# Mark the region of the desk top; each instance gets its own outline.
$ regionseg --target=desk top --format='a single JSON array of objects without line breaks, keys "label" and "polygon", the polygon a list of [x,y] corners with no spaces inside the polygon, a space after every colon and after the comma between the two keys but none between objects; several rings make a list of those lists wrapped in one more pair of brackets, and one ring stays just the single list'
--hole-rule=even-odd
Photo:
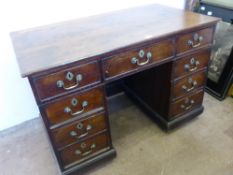
[{"label": "desk top", "polygon": [[77,61],[82,59],[107,53],[120,48],[129,46],[133,44],[142,42],[187,30],[194,27],[199,27],[208,24],[214,23],[220,19],[181,10],[158,5],[147,5],[147,6],[132,8],[90,17],[50,25],[11,33],[12,40],[22,76],[24,77],[37,72],[63,65]]}]

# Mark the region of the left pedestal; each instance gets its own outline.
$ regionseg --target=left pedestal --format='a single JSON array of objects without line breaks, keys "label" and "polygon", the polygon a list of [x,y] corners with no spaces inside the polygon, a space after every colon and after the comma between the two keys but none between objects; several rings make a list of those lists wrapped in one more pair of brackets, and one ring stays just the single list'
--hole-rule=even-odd
[{"label": "left pedestal", "polygon": [[106,98],[104,85],[101,83],[101,79],[99,65],[97,61],[93,60],[89,62],[79,62],[79,64],[68,67],[60,68],[45,72],[39,73],[29,77],[30,82],[41,113],[41,115],[53,149],[61,170],[63,174],[72,174],[100,160],[115,156],[116,152],[112,146],[108,117],[108,113],[106,107]]}]

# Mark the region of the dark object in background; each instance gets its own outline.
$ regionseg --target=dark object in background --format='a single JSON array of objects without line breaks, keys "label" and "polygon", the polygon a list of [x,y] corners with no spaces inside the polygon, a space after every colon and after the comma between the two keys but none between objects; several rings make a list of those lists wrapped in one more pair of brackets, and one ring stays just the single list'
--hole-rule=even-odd
[{"label": "dark object in background", "polygon": [[[231,53],[227,60],[225,64],[224,69],[222,69],[222,73],[218,75],[218,73],[221,72],[221,64],[222,65],[224,61],[218,63],[219,59],[216,57],[217,58],[213,58],[217,60],[218,61],[211,61],[211,62],[208,74],[208,78],[207,82],[206,91],[220,100],[222,100],[225,98],[228,91],[233,81],[233,50],[231,50]],[[210,75],[213,74],[213,69],[211,69],[212,67],[215,69],[220,70],[219,72],[217,70],[216,73],[217,77],[216,75],[218,81],[214,81],[211,79],[209,79],[214,77]],[[220,65],[220,68],[216,67],[216,63]],[[211,58],[212,60],[212,57]]]},{"label": "dark object in background", "polygon": [[223,18],[221,19],[224,21],[232,24],[233,22],[233,1],[231,0],[200,0],[200,4],[198,10],[197,8],[197,12],[207,15],[212,16]]},{"label": "dark object in background", "polygon": [[211,59],[211,63],[209,67],[208,78],[212,81],[216,83],[218,83],[219,80],[227,63],[230,58],[229,56],[231,53],[233,41],[233,25],[230,24],[225,22],[219,22],[216,29],[216,32],[214,40],[214,45],[212,50]]},{"label": "dark object in background", "polygon": [[233,24],[232,26],[233,20],[233,2],[229,0],[201,0],[198,6],[195,10],[196,12],[207,15],[212,16],[220,17],[225,22],[219,22],[216,31],[214,42],[213,50],[211,54],[211,59],[209,67],[208,78],[207,82],[206,91],[220,100],[224,99],[232,83],[233,79]]}]

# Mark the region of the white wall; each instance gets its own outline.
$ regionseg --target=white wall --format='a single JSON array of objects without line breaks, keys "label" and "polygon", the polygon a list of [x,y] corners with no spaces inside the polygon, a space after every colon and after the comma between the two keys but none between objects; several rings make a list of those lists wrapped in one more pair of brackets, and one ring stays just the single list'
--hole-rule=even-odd
[{"label": "white wall", "polygon": [[27,79],[21,79],[16,60],[9,35],[9,32],[33,27],[77,18],[111,11],[145,4],[158,3],[179,8],[183,8],[184,4],[184,0],[114,0],[64,0],[23,0],[18,1],[12,0],[5,1],[0,1],[0,130],[2,130],[28,120],[39,116],[39,112],[36,105],[34,98]]}]

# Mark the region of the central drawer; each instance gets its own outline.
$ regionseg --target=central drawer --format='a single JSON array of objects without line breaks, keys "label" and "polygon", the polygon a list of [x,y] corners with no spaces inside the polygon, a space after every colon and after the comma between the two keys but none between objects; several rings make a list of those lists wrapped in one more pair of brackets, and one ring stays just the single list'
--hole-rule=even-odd
[{"label": "central drawer", "polygon": [[102,86],[98,86],[98,87],[80,92],[75,93],[65,97],[61,99],[56,100],[40,108],[40,109],[45,115],[47,119],[50,126],[60,123],[73,118],[77,118],[81,115],[85,113],[95,109],[100,108],[104,109],[104,90]]},{"label": "central drawer", "polygon": [[151,64],[157,62],[161,61],[174,55],[173,41],[171,40],[165,40],[153,45],[136,49],[116,55],[109,58],[104,59],[103,62],[103,69],[105,77],[105,79],[109,79],[118,76],[132,72],[140,68]]}]

